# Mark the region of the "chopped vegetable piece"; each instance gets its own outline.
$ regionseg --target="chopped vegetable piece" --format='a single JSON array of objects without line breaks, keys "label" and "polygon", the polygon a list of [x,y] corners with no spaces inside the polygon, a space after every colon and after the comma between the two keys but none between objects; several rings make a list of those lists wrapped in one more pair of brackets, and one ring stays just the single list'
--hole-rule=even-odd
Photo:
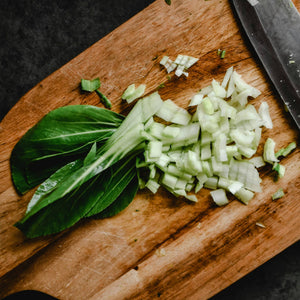
[{"label": "chopped vegetable piece", "polygon": [[177,65],[178,64],[176,64],[167,56],[165,56],[161,59],[160,64],[162,65],[166,68],[168,73],[169,73],[176,69]]},{"label": "chopped vegetable piece", "polygon": [[125,100],[133,94],[135,90],[135,84],[130,84],[132,85],[129,85],[122,95],[121,97],[124,101]]},{"label": "chopped vegetable piece", "polygon": [[[229,67],[231,68],[228,68],[226,72],[223,80],[221,86],[224,88],[226,88],[228,84],[230,79],[233,72],[233,67]],[[225,96],[226,98],[226,95]]]},{"label": "chopped vegetable piece", "polygon": [[296,142],[291,142],[284,150],[282,154],[282,156],[286,157],[287,155],[291,153],[291,151],[293,151],[296,147]]},{"label": "chopped vegetable piece", "polygon": [[158,85],[160,86],[157,87],[157,91],[158,90],[165,87],[165,85],[166,84],[162,83]]},{"label": "chopped vegetable piece", "polygon": [[265,161],[271,164],[280,161],[276,158],[274,150],[275,148],[275,143],[273,139],[269,138],[268,138],[265,143],[264,147],[264,151],[263,156]]},{"label": "chopped vegetable piece", "polygon": [[204,186],[205,187],[209,189],[217,189],[218,185],[218,177],[214,176],[210,177],[205,181]]},{"label": "chopped vegetable piece", "polygon": [[101,84],[100,80],[98,77],[92,80],[81,79],[81,88],[84,92],[85,91],[91,92],[96,90],[100,88]]},{"label": "chopped vegetable piece", "polygon": [[284,176],[285,172],[285,167],[282,165],[276,162],[275,162],[272,169],[276,171],[278,175],[278,178],[282,178]]},{"label": "chopped vegetable piece", "polygon": [[149,179],[145,186],[154,194],[156,193],[160,186],[159,183],[152,179]]},{"label": "chopped vegetable piece", "polygon": [[167,126],[163,129],[162,134],[163,136],[167,138],[175,138],[179,135],[180,131],[180,127],[172,126]]},{"label": "chopped vegetable piece", "polygon": [[248,205],[250,200],[254,197],[254,193],[246,189],[242,188],[238,190],[235,194],[236,197],[242,202],[247,205]]},{"label": "chopped vegetable piece", "polygon": [[175,189],[178,178],[176,176],[166,173],[164,173],[161,183],[166,186],[174,190]]},{"label": "chopped vegetable piece", "polygon": [[225,88],[221,85],[217,81],[213,79],[212,83],[212,87],[214,92],[217,97],[224,98],[226,97],[226,92]]},{"label": "chopped vegetable piece", "polygon": [[102,93],[97,89],[96,92],[99,96],[101,100],[101,101],[104,105],[106,108],[110,109],[112,105],[109,99]]},{"label": "chopped vegetable piece", "polygon": [[219,189],[215,190],[210,192],[210,193],[212,197],[214,202],[219,206],[223,206],[229,203],[228,199],[226,195],[226,193],[224,189]]},{"label": "chopped vegetable piece", "polygon": [[263,224],[264,223],[259,222],[256,222],[256,226],[263,228],[267,227]]},{"label": "chopped vegetable piece", "polygon": [[254,157],[249,160],[252,164],[253,163],[256,168],[258,168],[262,167],[266,165],[264,160],[262,156],[256,156],[258,157]]},{"label": "chopped vegetable piece", "polygon": [[236,181],[232,182],[228,187],[228,190],[234,195],[242,188],[244,184],[240,182]]},{"label": "chopped vegetable piece", "polygon": [[175,74],[175,75],[179,77],[183,74],[187,77],[188,75],[189,74],[185,71],[198,61],[198,59],[190,56],[184,55],[178,55],[175,60],[174,63],[168,56],[164,56],[160,62],[160,64],[164,66],[167,70],[168,74],[169,73],[176,69]]},{"label": "chopped vegetable piece", "polygon": [[211,115],[214,113],[214,107],[210,99],[211,98],[205,97],[202,102],[203,108],[205,113]]},{"label": "chopped vegetable piece", "polygon": [[149,157],[152,158],[159,158],[161,156],[162,152],[162,142],[160,141],[150,141],[148,145],[149,153]]},{"label": "chopped vegetable piece", "polygon": [[203,94],[197,94],[193,96],[190,102],[189,106],[195,106],[201,103],[203,98]]},{"label": "chopped vegetable piece", "polygon": [[139,98],[144,94],[146,87],[147,86],[143,84],[139,85],[136,89],[134,84],[133,84],[129,86],[128,87],[125,91],[121,97],[122,99],[127,101],[127,103],[130,103]]},{"label": "chopped vegetable piece", "polygon": [[262,120],[265,127],[271,129],[273,128],[273,124],[271,119],[269,111],[269,107],[267,103],[266,102],[262,102],[259,108],[259,114]]},{"label": "chopped vegetable piece", "polygon": [[282,198],[285,194],[283,190],[283,188],[279,188],[272,196],[272,200],[276,200]]}]

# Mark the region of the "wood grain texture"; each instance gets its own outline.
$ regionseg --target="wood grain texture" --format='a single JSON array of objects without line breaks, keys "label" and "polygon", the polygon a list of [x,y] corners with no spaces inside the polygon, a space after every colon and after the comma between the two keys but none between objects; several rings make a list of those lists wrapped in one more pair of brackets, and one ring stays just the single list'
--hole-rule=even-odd
[{"label": "wood grain texture", "polygon": [[[58,107],[73,104],[85,104],[100,105],[96,94],[82,94],[79,88],[80,78],[101,77],[103,91],[113,102],[112,110],[126,114],[132,108],[120,100],[120,95],[130,83],[146,83],[146,93],[154,92],[161,83],[165,83],[165,88],[159,90],[163,99],[170,98],[182,107],[186,107],[191,96],[214,79],[221,80],[227,68],[233,65],[246,81],[262,91],[262,95],[253,102],[257,108],[263,100],[268,102],[273,118],[274,130],[263,130],[262,142],[269,136],[276,141],[278,148],[286,146],[292,140],[299,142],[299,135],[268,82],[263,71],[253,58],[242,38],[229,5],[228,1],[173,1],[172,6],[166,6],[163,0],[159,0],[98,42],[43,81],[24,96],[20,100],[0,124],[1,151],[0,156],[0,297],[21,289],[35,289],[46,292],[61,299],[154,299],[158,297],[165,299],[207,299],[260,265],[299,239],[300,235],[299,203],[300,191],[300,159],[299,148],[282,161],[287,170],[286,175],[278,182],[274,182],[270,168],[266,167],[261,171],[263,192],[256,195],[249,205],[245,206],[236,201],[221,209],[214,206],[207,190],[201,191],[198,204],[191,204],[175,198],[163,190],[154,196],[148,191],[140,191],[131,205],[116,217],[103,220],[86,220],[58,235],[28,241],[13,225],[24,213],[33,191],[21,197],[16,194],[10,178],[9,161],[11,150],[22,135],[48,112]],[[159,67],[159,59],[166,54],[174,59],[178,53],[191,55],[200,59],[191,69],[188,78],[173,78],[169,81],[164,70]],[[278,201],[271,201],[271,195],[282,185],[287,195]],[[216,54],[218,48],[226,49],[226,57],[222,61]],[[256,222],[265,223],[265,228],[257,227]],[[158,249],[164,249],[166,255],[160,255]]]}]

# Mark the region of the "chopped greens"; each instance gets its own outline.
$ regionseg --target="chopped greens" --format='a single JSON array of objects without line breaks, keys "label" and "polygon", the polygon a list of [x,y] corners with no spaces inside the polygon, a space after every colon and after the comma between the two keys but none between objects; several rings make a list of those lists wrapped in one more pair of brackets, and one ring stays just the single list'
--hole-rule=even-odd
[{"label": "chopped greens", "polygon": [[[139,161],[138,175],[142,183],[141,188],[147,188],[155,194],[161,185],[177,197],[183,197],[191,201],[197,202],[197,194],[203,187],[213,189],[212,198],[219,205],[224,205],[228,203],[226,192],[230,193],[246,205],[254,197],[254,193],[261,191],[259,174],[256,168],[265,164],[262,157],[253,161],[249,161],[257,150],[261,136],[261,128],[264,124],[263,120],[252,104],[248,104],[248,97],[255,98],[261,93],[245,82],[233,69],[229,67],[221,84],[214,79],[210,86],[205,87],[192,97],[192,105],[196,106],[196,110],[192,115],[169,99],[164,101],[161,107],[155,114],[160,119],[153,120],[145,130],[147,135],[146,148],[144,155],[144,161]],[[163,64],[168,63],[168,58],[163,58]],[[167,126],[158,120],[170,122]],[[266,153],[273,152],[267,149]],[[145,173],[150,176],[143,177]]]},{"label": "chopped greens", "polygon": [[100,79],[98,78],[96,78],[92,80],[81,79],[81,88],[83,91],[92,92],[100,88],[101,84]]},{"label": "chopped greens", "polygon": [[178,55],[175,60],[176,61],[172,61],[168,56],[165,56],[161,59],[160,64],[166,68],[167,72],[168,73],[169,73],[175,70],[175,75],[179,77],[183,74],[187,77],[188,77],[188,73],[186,70],[196,63],[198,59],[191,56],[185,55]]},{"label": "chopped greens", "polygon": [[136,89],[135,84],[132,84],[128,86],[121,97],[122,99],[127,101],[127,103],[130,103],[139,98],[144,94],[146,87],[146,85],[144,84],[139,85]]},{"label": "chopped greens", "polygon": [[276,158],[280,157],[281,156],[285,157],[291,153],[296,147],[296,142],[292,142],[285,148],[283,148],[279,150],[279,151],[275,153]]},{"label": "chopped greens", "polygon": [[101,101],[104,105],[106,108],[110,109],[112,105],[109,99],[101,92],[97,89],[96,92],[99,96],[101,100]]},{"label": "chopped greens", "polygon": [[272,196],[272,200],[276,200],[282,198],[285,194],[283,190],[283,188],[279,188]]},{"label": "chopped greens", "polygon": [[99,89],[101,85],[100,79],[98,78],[96,78],[92,80],[81,79],[81,89],[84,91],[91,92],[96,91],[96,92],[99,96],[101,101],[104,105],[105,107],[110,109],[111,107],[111,103],[110,101]]},{"label": "chopped greens", "polygon": [[225,57],[226,51],[224,50],[218,49],[217,51],[217,55],[222,59],[226,58]]}]

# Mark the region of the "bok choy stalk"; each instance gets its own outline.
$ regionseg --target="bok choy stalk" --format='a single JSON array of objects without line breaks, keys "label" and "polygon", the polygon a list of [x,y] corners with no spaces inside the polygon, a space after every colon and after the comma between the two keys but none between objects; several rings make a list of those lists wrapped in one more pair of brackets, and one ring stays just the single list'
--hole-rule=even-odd
[{"label": "bok choy stalk", "polygon": [[[105,209],[117,198],[110,195],[116,192],[119,196],[133,179],[126,173],[122,175],[113,167],[123,160],[122,169],[126,171],[132,170],[125,164],[132,161],[133,170],[135,170],[135,155],[143,150],[145,137],[143,136],[144,124],[155,114],[162,104],[162,101],[158,93],[153,94],[140,100],[134,107],[119,127],[97,151],[92,147],[89,157],[84,160],[79,160],[72,162],[58,170],[48,179],[39,188],[34,195],[24,217],[16,226],[24,232],[27,236],[31,237],[58,232],[70,226],[76,222],[81,218],[101,213]],[[48,226],[43,220],[56,218],[50,212],[52,207],[56,214],[63,207],[68,207],[63,203],[68,203],[72,208],[77,206],[81,209],[71,211],[72,216],[68,218],[69,222],[63,222],[63,216],[59,220],[52,222],[54,226],[47,230]],[[118,180],[125,180],[123,187]],[[87,196],[89,204],[83,203]],[[102,185],[102,189],[93,189]],[[111,172],[111,176],[106,172]],[[107,178],[111,178],[108,183]],[[98,190],[96,195],[94,190]]]}]

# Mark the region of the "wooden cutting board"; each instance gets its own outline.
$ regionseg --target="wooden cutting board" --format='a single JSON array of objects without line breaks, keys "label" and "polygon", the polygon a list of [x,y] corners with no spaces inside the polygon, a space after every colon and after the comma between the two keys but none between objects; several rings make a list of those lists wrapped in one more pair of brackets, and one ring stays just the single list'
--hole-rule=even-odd
[{"label": "wooden cutting board", "polygon": [[[275,183],[270,167],[264,167],[261,172],[263,192],[257,194],[247,207],[235,200],[222,209],[214,206],[207,190],[200,191],[198,203],[192,204],[173,197],[161,189],[154,197],[149,191],[140,191],[130,206],[117,216],[103,220],[85,220],[63,233],[50,237],[27,240],[13,225],[24,213],[32,192],[21,197],[16,194],[10,178],[9,159],[12,149],[22,135],[48,112],[58,107],[73,104],[101,105],[96,94],[82,94],[79,87],[80,79],[100,77],[103,91],[113,102],[112,110],[126,114],[131,108],[119,99],[122,93],[130,83],[146,83],[148,93],[155,91],[162,82],[166,87],[159,90],[163,99],[170,98],[182,107],[186,107],[192,95],[215,79],[221,81],[227,68],[233,66],[247,82],[261,90],[262,95],[252,102],[257,108],[263,100],[269,104],[274,124],[274,130],[263,129],[262,142],[269,136],[275,140],[278,148],[286,146],[291,140],[299,143],[299,133],[269,84],[264,72],[254,59],[244,43],[228,2],[224,0],[201,1],[197,0],[174,0],[170,7],[162,0],[158,0],[143,11],[98,42],[33,88],[19,101],[2,121],[0,129],[1,152],[0,159],[0,298],[18,290],[33,289],[43,291],[61,299],[191,299],[207,299],[228,286],[298,240],[300,236],[300,154],[298,149],[282,161],[286,168],[286,175]],[[165,71],[158,64],[164,54],[175,58],[177,54],[188,54],[200,59],[190,70],[188,78],[182,77],[168,81]],[[271,195],[281,186],[287,195],[277,201],[271,201]],[[217,54],[218,48],[226,50],[226,57],[221,60]],[[297,8],[300,9],[300,2],[296,1]],[[264,228],[257,225],[258,222],[264,224]]]}]

